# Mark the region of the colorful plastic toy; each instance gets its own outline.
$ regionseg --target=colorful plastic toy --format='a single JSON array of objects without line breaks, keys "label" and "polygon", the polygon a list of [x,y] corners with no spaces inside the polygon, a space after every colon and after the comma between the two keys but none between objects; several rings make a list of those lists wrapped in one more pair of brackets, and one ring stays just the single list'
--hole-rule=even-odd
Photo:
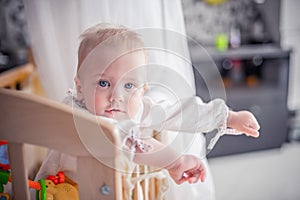
[{"label": "colorful plastic toy", "polygon": [[[78,200],[78,193],[77,184],[67,177],[66,177],[62,171],[60,171],[55,175],[49,175],[46,180],[42,179],[37,182],[28,179],[28,184],[29,188],[32,188],[36,190],[36,199],[39,200]],[[10,174],[10,166],[8,161],[7,150],[7,141],[0,140],[0,148],[1,146],[0,153],[0,200],[9,200],[9,195],[4,193],[4,187],[8,182],[12,182],[12,178]]]},{"label": "colorful plastic toy", "polygon": [[[41,179],[37,182],[30,180],[28,180],[29,189],[30,188],[36,189],[36,200],[77,200],[79,199],[78,194],[77,184],[70,179],[64,175],[62,171],[58,172],[56,176],[50,175],[48,176],[46,180],[42,179]],[[12,178],[9,171],[4,170],[0,170],[0,200],[9,200],[9,195],[4,193],[3,194],[4,189],[4,185],[8,183],[8,182],[12,182]]]},{"label": "colorful plastic toy", "polygon": [[1,140],[0,141],[0,170],[8,170],[10,169],[9,160],[8,162],[7,147],[7,143],[9,142]]}]

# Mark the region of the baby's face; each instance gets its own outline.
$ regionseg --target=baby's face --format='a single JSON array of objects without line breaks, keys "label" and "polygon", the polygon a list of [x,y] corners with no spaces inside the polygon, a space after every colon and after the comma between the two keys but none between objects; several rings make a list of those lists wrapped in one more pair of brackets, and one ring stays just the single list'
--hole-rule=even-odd
[{"label": "baby's face", "polygon": [[79,79],[81,87],[80,91],[78,91],[84,100],[87,108],[90,112],[99,116],[102,116],[119,120],[122,119],[134,119],[138,111],[141,107],[142,99],[146,89],[145,80],[145,73],[143,70],[146,63],[144,52],[140,51],[127,54],[119,58],[112,63],[104,70],[100,70],[92,69],[88,74],[90,75]]}]

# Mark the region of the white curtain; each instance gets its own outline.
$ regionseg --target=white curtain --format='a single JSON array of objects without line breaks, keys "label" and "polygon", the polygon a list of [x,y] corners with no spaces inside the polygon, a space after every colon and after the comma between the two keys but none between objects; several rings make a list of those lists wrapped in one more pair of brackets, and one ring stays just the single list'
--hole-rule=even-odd
[{"label": "white curtain", "polygon": [[[181,37],[186,35],[182,8],[180,0],[81,0],[24,0],[26,13],[28,21],[28,26],[30,42],[40,78],[43,86],[48,97],[55,100],[60,101],[65,97],[65,93],[69,88],[73,88],[73,79],[75,75],[77,62],[77,51],[79,43],[79,35],[87,28],[95,24],[102,22],[107,22],[125,25],[130,28],[144,31],[148,28],[158,34],[149,35],[150,31],[146,31],[143,35],[147,39],[144,43],[152,45],[158,42],[158,46],[164,48],[169,49],[189,59],[189,55],[186,38]],[[208,175],[205,183],[199,183],[191,185],[185,184],[178,186],[174,184],[170,184],[170,188],[166,199],[180,200],[188,197],[190,199],[205,199],[209,200],[214,199],[214,189],[210,172],[207,165]],[[179,74],[184,78],[190,89],[191,90],[180,92],[180,96],[194,95],[195,91],[193,71],[189,61],[181,59],[177,60],[173,56],[161,54],[156,52],[151,53],[151,62],[156,63],[157,59],[161,65],[173,68]],[[187,135],[179,134],[180,139],[178,146],[184,148],[188,145],[187,152],[201,156],[206,155],[202,147],[206,147],[202,135]],[[153,72],[152,76],[157,80],[162,80],[166,79],[166,74]],[[149,95],[159,99],[159,94],[151,91]]]}]

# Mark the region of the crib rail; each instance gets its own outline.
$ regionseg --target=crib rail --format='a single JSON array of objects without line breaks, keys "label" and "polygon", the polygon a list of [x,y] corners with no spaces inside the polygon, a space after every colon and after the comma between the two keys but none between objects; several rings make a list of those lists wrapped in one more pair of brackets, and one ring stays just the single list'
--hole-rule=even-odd
[{"label": "crib rail", "polygon": [[[148,166],[136,166],[134,173],[124,173],[124,171],[119,169],[125,165],[120,158],[122,154],[117,147],[120,147],[119,132],[112,124],[104,120],[78,110],[74,110],[70,107],[44,98],[34,96],[21,92],[4,89],[0,89],[0,140],[7,140],[9,143],[8,147],[12,178],[13,196],[14,200],[29,200],[30,196],[27,181],[28,176],[24,154],[24,143],[32,144],[42,146],[60,151],[77,157],[78,168],[83,170],[78,171],[78,181],[79,195],[80,199],[91,199],[96,200],[115,199],[136,200],[140,199],[151,200],[161,199],[163,193],[166,189],[166,179],[164,174],[160,171],[154,171]],[[86,137],[82,132],[88,133],[90,137]]]}]

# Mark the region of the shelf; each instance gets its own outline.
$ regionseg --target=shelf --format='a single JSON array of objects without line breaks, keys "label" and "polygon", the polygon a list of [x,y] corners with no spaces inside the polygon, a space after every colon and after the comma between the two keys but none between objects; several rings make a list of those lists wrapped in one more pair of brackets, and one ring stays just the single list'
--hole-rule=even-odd
[{"label": "shelf", "polygon": [[[251,59],[255,56],[260,56],[265,59],[271,59],[288,58],[289,56],[292,51],[291,49],[283,49],[277,46],[268,44],[270,45],[244,45],[238,48],[234,49],[229,49],[226,51],[220,52],[222,51],[218,51],[213,47],[206,47],[204,48],[195,46],[191,46],[190,49],[192,60],[194,62],[204,62],[211,61],[212,58],[215,61],[220,61],[227,58],[242,59]],[[205,48],[206,53],[203,52]]]}]

